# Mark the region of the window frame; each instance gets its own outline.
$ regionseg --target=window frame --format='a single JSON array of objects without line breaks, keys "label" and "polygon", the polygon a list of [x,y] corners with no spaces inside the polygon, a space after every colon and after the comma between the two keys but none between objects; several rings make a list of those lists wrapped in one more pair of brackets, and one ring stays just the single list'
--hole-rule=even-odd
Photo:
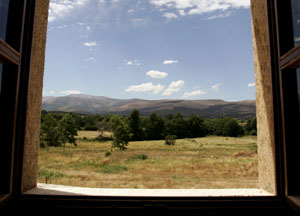
[{"label": "window frame", "polygon": [[270,36],[271,61],[272,73],[274,108],[275,139],[276,157],[276,169],[277,195],[270,197],[196,197],[192,198],[178,197],[112,197],[78,196],[26,195],[21,193],[21,187],[23,154],[26,112],[26,107],[30,65],[32,38],[35,8],[35,0],[24,0],[25,8],[24,21],[21,26],[23,33],[19,39],[14,36],[7,37],[16,43],[21,41],[20,46],[19,77],[16,86],[16,102],[13,110],[13,114],[14,123],[11,128],[14,134],[11,146],[13,150],[12,157],[5,157],[6,162],[13,163],[9,177],[10,184],[8,193],[0,194],[0,206],[26,208],[79,208],[83,209],[92,208],[98,209],[102,212],[141,213],[161,212],[179,215],[194,214],[217,215],[215,214],[230,215],[239,215],[243,214],[252,215],[293,215],[296,213],[289,207],[296,205],[291,200],[296,198],[287,194],[286,182],[289,181],[286,170],[287,166],[286,146],[284,128],[283,122],[285,122],[283,109],[287,103],[282,103],[282,85],[283,81],[280,75],[280,68],[281,62],[279,56],[279,50],[278,17],[278,1],[274,0],[266,0],[268,4],[268,13]]},{"label": "window frame", "polygon": [[[294,40],[293,21],[291,0],[287,1],[277,1],[275,3],[277,42],[279,68],[278,72],[280,81],[281,105],[282,113],[282,126],[284,155],[285,169],[285,196],[288,203],[291,206],[299,212],[300,212],[300,190],[299,186],[300,178],[297,172],[299,169],[300,159],[297,153],[300,152],[300,146],[295,144],[300,142],[300,133],[299,135],[300,128],[299,123],[300,123],[297,85],[296,68],[300,68],[300,44],[294,46]],[[295,120],[298,124],[294,124]]]},{"label": "window frame", "polygon": [[2,134],[1,141],[4,145],[0,152],[0,168],[3,174],[0,180],[0,207],[11,204],[14,197],[19,193],[21,186],[22,152],[24,141],[26,110],[27,93],[28,87],[30,66],[32,38],[35,9],[35,1],[28,0],[18,1],[11,0],[9,4],[8,13],[8,17],[6,29],[6,40],[0,39],[0,63],[3,64],[0,102],[1,120],[0,127]]}]

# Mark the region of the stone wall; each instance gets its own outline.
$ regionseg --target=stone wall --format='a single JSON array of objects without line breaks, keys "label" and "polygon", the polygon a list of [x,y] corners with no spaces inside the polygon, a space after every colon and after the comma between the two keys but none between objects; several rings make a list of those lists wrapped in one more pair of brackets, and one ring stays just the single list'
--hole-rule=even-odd
[{"label": "stone wall", "polygon": [[270,193],[276,194],[276,184],[275,173],[276,169],[275,165],[274,118],[273,107],[272,84],[272,79],[270,59],[269,34],[268,28],[267,7],[267,0],[251,0],[252,20],[253,46],[255,71],[256,93],[257,128],[258,132],[257,140],[258,146],[258,156],[259,178],[259,184],[260,188]]},{"label": "stone wall", "polygon": [[45,52],[48,16],[49,0],[36,0],[36,9],[34,25],[33,41],[30,76],[28,92],[27,112],[26,117],[26,126],[25,130],[24,151],[23,163],[22,178],[22,184],[21,189],[23,192],[29,189],[36,187],[37,181],[37,174],[38,154],[39,146],[40,124],[41,115],[42,99],[43,78],[44,70]]}]

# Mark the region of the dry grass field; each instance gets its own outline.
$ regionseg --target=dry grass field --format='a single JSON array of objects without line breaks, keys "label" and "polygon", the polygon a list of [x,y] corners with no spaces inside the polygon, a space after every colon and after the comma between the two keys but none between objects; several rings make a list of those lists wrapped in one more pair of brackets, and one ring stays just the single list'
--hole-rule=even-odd
[{"label": "dry grass field", "polygon": [[58,147],[51,147],[48,149],[40,149],[39,156],[39,173],[38,182],[56,184],[75,186],[105,188],[163,188],[180,189],[223,188],[255,188],[258,184],[257,153],[256,137],[249,136],[240,138],[218,137],[209,137],[190,139],[178,139],[173,147],[165,145],[163,140],[157,141],[152,141],[130,142],[127,149],[123,151],[114,148],[110,156],[104,154],[111,149],[111,141],[101,142],[97,142],[90,140],[97,135],[97,132],[92,132],[80,131],[78,137],[87,137],[87,140],[79,140],[77,147],[67,144],[65,149]]}]

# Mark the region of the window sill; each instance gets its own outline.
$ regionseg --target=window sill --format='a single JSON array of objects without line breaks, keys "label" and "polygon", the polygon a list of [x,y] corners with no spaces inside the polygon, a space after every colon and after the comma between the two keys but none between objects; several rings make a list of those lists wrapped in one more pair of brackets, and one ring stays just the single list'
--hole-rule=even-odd
[{"label": "window sill", "polygon": [[274,195],[260,189],[119,189],[111,188],[113,189],[103,188],[95,188],[77,187],[60,185],[46,184],[38,183],[36,188],[34,188],[24,193],[24,194],[29,195],[62,195],[95,196],[100,196],[111,197],[115,196],[146,197],[261,197],[274,196]]}]

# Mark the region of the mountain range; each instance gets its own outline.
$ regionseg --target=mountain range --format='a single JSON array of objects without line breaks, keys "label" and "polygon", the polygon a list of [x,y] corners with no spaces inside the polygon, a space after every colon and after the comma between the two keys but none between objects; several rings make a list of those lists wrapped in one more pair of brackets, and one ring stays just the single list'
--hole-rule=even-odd
[{"label": "mountain range", "polygon": [[56,97],[51,96],[43,97],[42,109],[48,111],[54,111],[73,112],[85,114],[104,114],[109,113],[123,115],[129,115],[133,109],[139,110],[140,114],[145,116],[153,112],[155,112],[160,115],[174,114],[180,111],[184,116],[188,116],[193,113],[197,115],[200,115],[205,118],[215,118],[224,116],[224,115],[240,119],[248,119],[256,116],[256,104],[255,100],[249,100],[230,102],[222,100],[213,99],[201,100],[182,100],[178,99],[158,100],[130,99],[117,99],[100,96],[95,96],[83,94],[74,94],[66,96]]}]

